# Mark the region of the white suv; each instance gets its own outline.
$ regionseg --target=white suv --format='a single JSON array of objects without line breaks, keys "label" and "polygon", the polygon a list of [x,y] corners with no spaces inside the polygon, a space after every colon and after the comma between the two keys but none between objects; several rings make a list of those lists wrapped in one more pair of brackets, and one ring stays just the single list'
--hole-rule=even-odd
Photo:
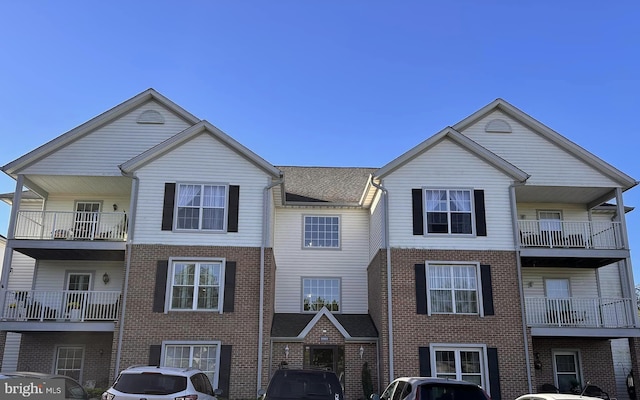
[{"label": "white suv", "polygon": [[147,366],[135,366],[121,371],[113,386],[103,393],[102,400],[139,400],[143,398],[149,400],[216,400],[215,396],[219,391],[213,389],[209,378],[201,370],[194,368],[182,368]]}]

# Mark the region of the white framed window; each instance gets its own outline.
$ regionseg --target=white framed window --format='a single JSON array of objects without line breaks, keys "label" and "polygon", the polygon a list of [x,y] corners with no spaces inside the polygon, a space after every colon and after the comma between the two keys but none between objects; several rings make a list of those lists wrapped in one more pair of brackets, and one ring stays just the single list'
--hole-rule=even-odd
[{"label": "white framed window", "polygon": [[303,278],[302,300],[303,306],[303,311],[308,312],[315,312],[319,311],[325,306],[331,312],[340,312],[341,282],[339,278]]},{"label": "white framed window", "polygon": [[217,388],[218,384],[218,367],[220,360],[220,347],[221,343],[217,341],[164,341],[162,345],[161,362],[163,366],[184,368],[191,367],[198,368],[208,376],[213,388]]},{"label": "white framed window", "polygon": [[426,262],[427,289],[428,293],[427,302],[430,314],[480,314],[480,301],[479,264],[458,264],[454,263]]},{"label": "white framed window", "polygon": [[69,376],[81,382],[84,353],[84,346],[58,346],[56,349],[55,368],[54,370],[55,374]]},{"label": "white framed window", "polygon": [[303,248],[333,248],[335,249],[340,247],[340,218],[337,216],[304,216],[304,239]]},{"label": "white framed window", "polygon": [[224,282],[224,262],[221,260],[172,260],[170,267],[171,274],[170,279],[171,284],[170,299],[170,310],[174,311],[179,310],[190,310],[221,311],[222,307]]},{"label": "white framed window", "polygon": [[468,381],[476,384],[484,388],[488,391],[488,371],[486,346],[449,344],[437,344],[432,346],[431,359],[431,365],[435,365],[434,377],[445,378]]},{"label": "white framed window", "polygon": [[425,202],[427,234],[466,234],[470,235],[474,233],[473,198],[472,190],[468,189],[425,189]]},{"label": "white framed window", "polygon": [[177,188],[177,194],[176,209],[177,207],[176,229],[181,230],[222,231],[225,229],[225,225],[227,208],[227,185],[205,184],[179,184]]},{"label": "white framed window", "polygon": [[554,379],[556,387],[560,390],[561,393],[568,393],[576,386],[582,387],[582,377],[580,365],[580,355],[578,351],[574,350],[556,350],[552,351],[553,357]]}]

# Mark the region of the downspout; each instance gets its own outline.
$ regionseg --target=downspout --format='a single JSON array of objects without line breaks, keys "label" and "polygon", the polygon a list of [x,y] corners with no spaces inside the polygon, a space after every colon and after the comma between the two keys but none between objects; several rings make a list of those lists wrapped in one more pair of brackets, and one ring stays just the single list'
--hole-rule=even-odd
[{"label": "downspout", "polygon": [[122,307],[120,312],[119,329],[115,365],[114,377],[116,377],[120,370],[120,363],[122,350],[125,314],[127,302],[128,287],[131,262],[132,244],[135,221],[139,184],[139,180],[138,176],[123,174],[132,178],[133,185],[132,196],[130,202],[130,214],[128,219],[126,251],[127,255],[125,267],[125,275],[123,292],[122,297]]},{"label": "downspout", "polygon": [[262,237],[260,251],[260,266],[259,315],[258,349],[257,364],[257,392],[261,389],[262,383],[262,363],[264,319],[264,290],[265,280],[264,276],[265,272],[265,248],[267,243],[268,233],[269,200],[268,193],[270,189],[283,183],[284,179],[282,174],[278,180],[270,184],[263,189],[263,212]]},{"label": "downspout", "polygon": [[518,219],[515,189],[516,183],[510,185],[510,205],[511,205],[513,232],[514,242],[516,246],[516,261],[518,285],[519,293],[521,301],[521,320],[523,332],[524,352],[526,367],[528,390],[529,394],[533,392],[532,385],[530,359],[528,343],[526,318],[525,301],[522,277],[522,271],[519,234]]},{"label": "downspout", "polygon": [[392,302],[391,266],[391,254],[389,236],[389,218],[388,195],[388,190],[381,185],[375,183],[372,175],[370,178],[370,183],[376,188],[382,191],[383,195],[384,219],[384,243],[386,250],[387,289],[387,293],[388,299],[387,303],[389,347],[389,382],[394,381],[394,361],[393,338]]}]

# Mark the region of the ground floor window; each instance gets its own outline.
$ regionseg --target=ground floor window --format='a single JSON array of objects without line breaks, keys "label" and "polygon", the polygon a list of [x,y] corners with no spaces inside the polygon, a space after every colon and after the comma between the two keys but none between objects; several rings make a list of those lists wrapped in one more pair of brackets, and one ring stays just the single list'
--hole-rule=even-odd
[{"label": "ground floor window", "polygon": [[82,374],[82,364],[84,352],[84,348],[81,346],[59,346],[56,350],[55,373],[59,375],[63,375],[71,377],[81,382]]},{"label": "ground floor window", "polygon": [[564,393],[570,392],[577,387],[581,387],[581,378],[579,358],[579,353],[576,351],[563,351],[557,350],[553,352],[555,382],[560,391]]},{"label": "ground floor window", "polygon": [[219,352],[220,344],[216,342],[163,342],[162,366],[171,367],[179,367],[183,368],[192,367],[197,368],[204,372],[209,378],[213,387],[217,387],[217,367],[219,364]]},{"label": "ground floor window", "polygon": [[432,365],[435,365],[435,373],[436,377],[462,380],[475,383],[485,388],[487,383],[486,374],[487,369],[486,360],[486,352],[484,348],[480,347],[466,347],[440,346],[435,348],[432,354],[433,360]]}]

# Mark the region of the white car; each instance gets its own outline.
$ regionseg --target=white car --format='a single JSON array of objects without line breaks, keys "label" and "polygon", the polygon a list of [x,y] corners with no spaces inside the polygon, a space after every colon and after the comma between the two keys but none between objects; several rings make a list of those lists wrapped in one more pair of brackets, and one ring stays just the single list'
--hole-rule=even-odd
[{"label": "white car", "polygon": [[519,397],[515,400],[602,400],[602,398],[585,396],[572,394],[554,393],[538,393],[536,394],[526,394]]},{"label": "white car", "polygon": [[215,396],[219,391],[214,391],[208,376],[198,369],[194,368],[181,368],[150,366],[136,366],[121,371],[113,386],[102,394],[102,400],[138,400],[142,399],[153,400],[168,400],[180,399],[189,400],[193,399],[204,400],[216,400]]}]

